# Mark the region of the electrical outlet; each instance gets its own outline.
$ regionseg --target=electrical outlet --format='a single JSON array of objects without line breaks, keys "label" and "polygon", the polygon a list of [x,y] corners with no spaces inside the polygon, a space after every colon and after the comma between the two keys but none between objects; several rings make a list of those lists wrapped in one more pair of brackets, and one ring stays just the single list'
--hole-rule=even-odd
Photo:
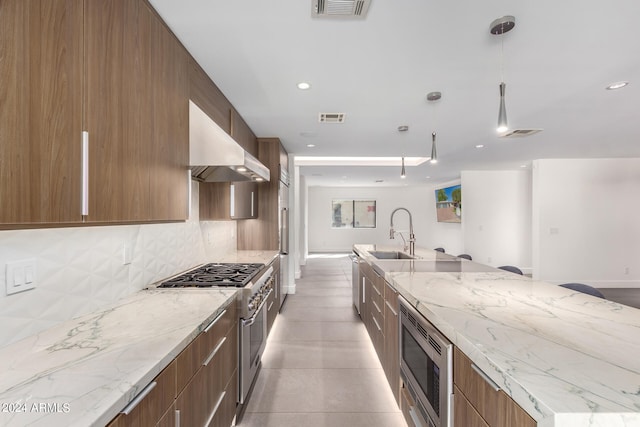
[{"label": "electrical outlet", "polygon": [[6,294],[9,295],[36,288],[36,259],[26,259],[17,261],[9,262],[6,265]]}]

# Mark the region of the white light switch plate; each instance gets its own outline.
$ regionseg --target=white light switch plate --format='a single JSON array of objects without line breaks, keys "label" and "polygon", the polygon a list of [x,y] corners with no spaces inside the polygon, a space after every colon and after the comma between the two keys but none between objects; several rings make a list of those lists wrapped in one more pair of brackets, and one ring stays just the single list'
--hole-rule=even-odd
[{"label": "white light switch plate", "polygon": [[9,295],[35,288],[37,275],[36,272],[36,260],[32,258],[23,260],[8,262],[6,265],[6,294]]}]

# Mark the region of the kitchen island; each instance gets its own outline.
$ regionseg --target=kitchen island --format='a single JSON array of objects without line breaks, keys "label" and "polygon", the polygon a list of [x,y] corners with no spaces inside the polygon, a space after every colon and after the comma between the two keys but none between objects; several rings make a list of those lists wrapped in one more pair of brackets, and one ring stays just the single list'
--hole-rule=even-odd
[{"label": "kitchen island", "polygon": [[394,251],[395,247],[375,245],[354,245],[354,250],[458,348],[465,354],[541,426],[640,426],[640,310],[599,299],[553,285],[433,251],[416,249],[417,260],[380,260],[369,254],[375,250]]}]

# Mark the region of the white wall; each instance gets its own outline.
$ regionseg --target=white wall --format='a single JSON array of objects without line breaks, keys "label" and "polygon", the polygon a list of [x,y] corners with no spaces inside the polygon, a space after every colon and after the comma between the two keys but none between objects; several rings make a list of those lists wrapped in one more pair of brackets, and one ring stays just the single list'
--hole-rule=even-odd
[{"label": "white wall", "polygon": [[[401,248],[402,240],[399,236],[394,240],[389,239],[390,213],[397,207],[406,207],[412,214],[417,246],[429,248],[440,246],[445,248],[448,253],[459,254],[462,250],[461,224],[436,223],[435,193],[433,187],[425,186],[423,187],[392,187],[378,188],[356,187],[308,187],[308,242],[309,252],[349,252],[353,244],[360,243],[397,245]],[[376,200],[377,218],[377,227],[373,229],[331,229],[332,203],[333,199],[367,199]],[[406,212],[398,212],[394,218],[395,230],[406,230],[405,237],[408,238],[409,222]]]},{"label": "white wall", "polygon": [[640,287],[640,221],[637,213],[640,209],[640,159],[554,159],[535,161],[533,167],[533,255],[534,278],[556,283],[580,282],[599,287]]},{"label": "white wall", "polygon": [[[197,217],[198,195],[198,184],[194,182],[192,186],[192,218],[183,223],[96,227],[83,227],[5,231],[0,231],[0,321],[0,347],[41,331],[64,321],[101,308],[152,283],[185,270],[236,249],[236,223],[232,221],[220,222],[199,222]],[[8,296],[4,292],[6,286],[5,263],[33,257],[36,261],[36,289]],[[133,255],[131,264],[123,265],[123,248],[126,243],[131,246]]]},{"label": "white wall", "polygon": [[531,171],[462,171],[461,178],[463,207],[462,214],[463,235],[465,251],[471,255],[475,261],[492,266],[509,265],[517,266],[526,273],[531,273]]}]

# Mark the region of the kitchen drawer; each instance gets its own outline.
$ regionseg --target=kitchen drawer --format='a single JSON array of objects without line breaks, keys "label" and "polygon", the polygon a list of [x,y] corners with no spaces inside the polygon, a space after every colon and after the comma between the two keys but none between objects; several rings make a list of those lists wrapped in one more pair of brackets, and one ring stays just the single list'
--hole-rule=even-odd
[{"label": "kitchen drawer", "polygon": [[503,391],[489,384],[473,367],[472,361],[456,347],[454,347],[454,384],[490,427],[508,427],[512,426],[527,427],[532,427],[537,425],[534,419],[529,416],[520,406]]},{"label": "kitchen drawer", "polygon": [[454,427],[489,427],[488,425],[466,398],[458,388],[454,386]]},{"label": "kitchen drawer", "polygon": [[[222,417],[221,414],[226,411],[223,409],[231,404],[229,400],[232,397],[234,408],[237,401],[237,394],[230,394],[230,390],[226,390],[229,382],[235,380],[237,384],[237,333],[232,332],[227,335],[227,339],[219,350],[211,360],[209,364],[203,368],[207,383],[206,388],[205,395],[211,404],[206,418],[210,422],[203,424],[207,426],[219,426]],[[224,427],[229,427],[230,423],[229,424]]]},{"label": "kitchen drawer", "polygon": [[230,427],[236,414],[236,410],[238,389],[238,372],[234,371],[233,375],[229,380],[224,390],[224,395],[221,395],[221,401],[209,426],[210,427]]},{"label": "kitchen drawer", "polygon": [[193,342],[178,355],[177,359],[177,387],[178,393],[182,391],[191,378],[203,364],[206,359],[231,328],[237,323],[237,304],[234,299],[217,318],[213,320]]},{"label": "kitchen drawer", "polygon": [[[267,315],[267,335],[269,334],[277,316],[279,308],[279,297],[277,298],[276,292],[274,287],[274,290],[269,296],[266,301]],[[277,283],[274,284],[277,286]]]},{"label": "kitchen drawer", "polygon": [[[176,363],[174,359],[149,385],[144,388],[138,394],[108,426],[111,427],[144,427],[158,423],[172,405],[176,395]],[[137,404],[133,403],[139,398],[137,397],[141,397]]]},{"label": "kitchen drawer", "polygon": [[[371,296],[372,306],[371,311],[379,315],[379,321],[383,321],[384,317],[384,299],[383,294],[384,288],[380,286],[380,284],[373,282],[371,288]],[[379,325],[382,326],[382,324]]]},{"label": "kitchen drawer", "polygon": [[235,406],[237,399],[237,392],[232,392],[232,402],[227,401],[229,392],[225,393],[225,389],[230,383],[237,382],[238,339],[236,323],[214,349],[213,353],[205,359],[206,364],[202,366],[190,380],[176,399],[176,408],[180,413],[180,426],[191,426],[214,425],[213,420],[219,417],[219,411],[228,406]]}]

